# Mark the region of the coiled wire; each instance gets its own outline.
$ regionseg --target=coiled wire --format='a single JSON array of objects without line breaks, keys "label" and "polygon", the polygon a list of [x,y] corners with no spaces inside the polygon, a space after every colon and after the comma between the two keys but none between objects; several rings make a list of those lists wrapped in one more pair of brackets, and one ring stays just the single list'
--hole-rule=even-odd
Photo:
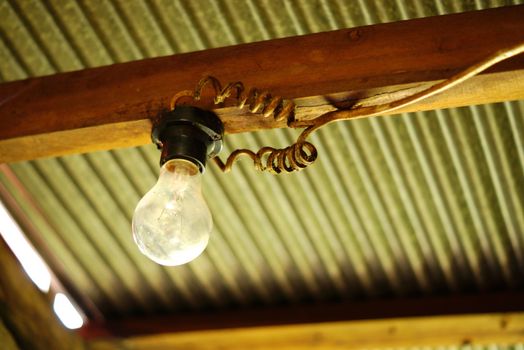
[{"label": "coiled wire", "polygon": [[265,118],[272,116],[277,121],[286,120],[288,126],[294,128],[305,128],[299,136],[295,143],[285,148],[279,149],[265,146],[256,152],[245,149],[236,150],[229,155],[225,163],[218,157],[214,158],[215,162],[223,172],[230,171],[234,163],[240,156],[245,155],[252,159],[256,168],[262,171],[268,171],[275,174],[288,173],[301,170],[314,162],[318,155],[317,148],[306,140],[309,135],[321,127],[334,121],[361,118],[381,115],[389,113],[449,89],[456,85],[461,83],[502,61],[524,52],[524,42],[501,50],[445,80],[411,95],[388,103],[370,106],[363,106],[356,104],[350,109],[339,109],[319,116],[311,120],[297,121],[294,117],[295,103],[289,100],[285,101],[279,96],[272,96],[268,91],[251,88],[246,94],[246,90],[241,82],[228,83],[224,88],[215,77],[208,76],[200,80],[194,91],[185,90],[178,93],[171,99],[171,109],[173,109],[180,98],[187,96],[197,100],[201,99],[202,89],[210,83],[214,90],[214,104],[221,105],[229,98],[235,99],[239,108],[247,107],[253,113],[262,113]]},{"label": "coiled wire", "polygon": [[[279,96],[272,96],[269,91],[253,88],[246,90],[242,82],[235,82],[229,83],[223,87],[217,77],[207,76],[199,81],[194,91],[185,90],[178,93],[171,99],[170,108],[174,109],[179,99],[186,97],[191,97],[196,101],[201,99],[203,88],[210,84],[214,92],[214,104],[223,105],[227,99],[234,99],[238,108],[247,107],[251,113],[261,113],[265,118],[272,117],[277,121],[286,120],[288,126],[294,119],[295,102],[286,100]],[[274,174],[289,173],[301,170],[314,162],[318,154],[316,147],[312,144],[304,140],[298,140],[297,142],[287,147],[279,149],[267,146],[262,148],[256,152],[246,149],[240,149],[231,153],[225,163],[218,157],[213,158],[218,167],[224,172],[230,171],[235,161],[243,155],[252,159],[256,168],[261,171],[267,171]]]}]

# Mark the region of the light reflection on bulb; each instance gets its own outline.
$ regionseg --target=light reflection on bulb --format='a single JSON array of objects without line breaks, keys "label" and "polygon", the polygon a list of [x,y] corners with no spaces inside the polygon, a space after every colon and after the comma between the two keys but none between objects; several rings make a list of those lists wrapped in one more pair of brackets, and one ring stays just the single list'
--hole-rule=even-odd
[{"label": "light reflection on bulb", "polygon": [[132,222],[132,228],[134,240],[143,254],[159,264],[171,266],[184,264],[191,261],[200,255],[207,245],[212,228],[212,219],[211,214],[201,192],[201,174],[194,163],[182,159],[174,159],[165,163],[161,168],[158,182],[140,201],[135,210]]}]

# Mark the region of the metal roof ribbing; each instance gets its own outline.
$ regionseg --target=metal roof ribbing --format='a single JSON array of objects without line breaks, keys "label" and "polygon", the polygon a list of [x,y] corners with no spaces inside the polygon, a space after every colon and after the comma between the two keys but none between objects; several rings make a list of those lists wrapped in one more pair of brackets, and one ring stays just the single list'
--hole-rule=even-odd
[{"label": "metal roof ribbing", "polygon": [[[524,284],[524,106],[522,100],[500,104],[359,120],[331,125],[311,136],[321,155],[316,164],[303,172],[280,177],[256,172],[248,162],[241,161],[230,174],[222,174],[210,164],[203,190],[214,216],[215,230],[205,254],[187,267],[163,268],[141,256],[130,235],[130,219],[137,201],[157,181],[158,152],[151,146],[19,163],[8,166],[14,177],[1,173],[0,180],[33,222],[44,244],[32,240],[49,262],[74,289],[73,294],[83,296],[79,303],[88,310],[87,299],[107,317],[264,304],[295,303],[317,300],[429,294],[519,288]],[[219,1],[87,1],[69,2],[32,0],[4,1],[0,1],[0,77],[5,81],[182,52],[361,25],[520,3],[504,1]],[[264,145],[285,146],[294,140],[293,131],[281,130],[227,136],[224,155],[237,148],[257,149]]]}]

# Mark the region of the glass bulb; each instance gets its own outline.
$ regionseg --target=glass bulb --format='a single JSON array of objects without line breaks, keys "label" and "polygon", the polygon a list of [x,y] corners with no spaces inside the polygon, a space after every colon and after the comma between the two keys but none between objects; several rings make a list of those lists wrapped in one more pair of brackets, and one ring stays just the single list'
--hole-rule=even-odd
[{"label": "glass bulb", "polygon": [[184,264],[191,261],[199,256],[207,246],[212,227],[212,219],[211,214],[201,192],[201,174],[197,166],[189,161],[181,159],[174,159],[167,162],[162,166],[158,181],[155,185],[139,202],[135,210],[132,222],[132,228],[134,240],[143,254],[159,264],[171,266]]}]

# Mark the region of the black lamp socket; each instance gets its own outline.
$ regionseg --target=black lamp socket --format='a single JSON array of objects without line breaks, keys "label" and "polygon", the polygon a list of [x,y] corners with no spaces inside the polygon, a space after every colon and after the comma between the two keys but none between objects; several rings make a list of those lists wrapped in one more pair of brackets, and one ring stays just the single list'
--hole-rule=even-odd
[{"label": "black lamp socket", "polygon": [[215,113],[192,106],[184,106],[176,106],[174,110],[165,113],[160,117],[159,122],[154,125],[152,132],[152,141],[162,150],[160,162],[161,166],[168,161],[174,159],[184,159],[192,162],[199,167],[200,172],[204,172],[207,159],[216,156],[222,148],[222,139],[224,130],[222,122]]}]

